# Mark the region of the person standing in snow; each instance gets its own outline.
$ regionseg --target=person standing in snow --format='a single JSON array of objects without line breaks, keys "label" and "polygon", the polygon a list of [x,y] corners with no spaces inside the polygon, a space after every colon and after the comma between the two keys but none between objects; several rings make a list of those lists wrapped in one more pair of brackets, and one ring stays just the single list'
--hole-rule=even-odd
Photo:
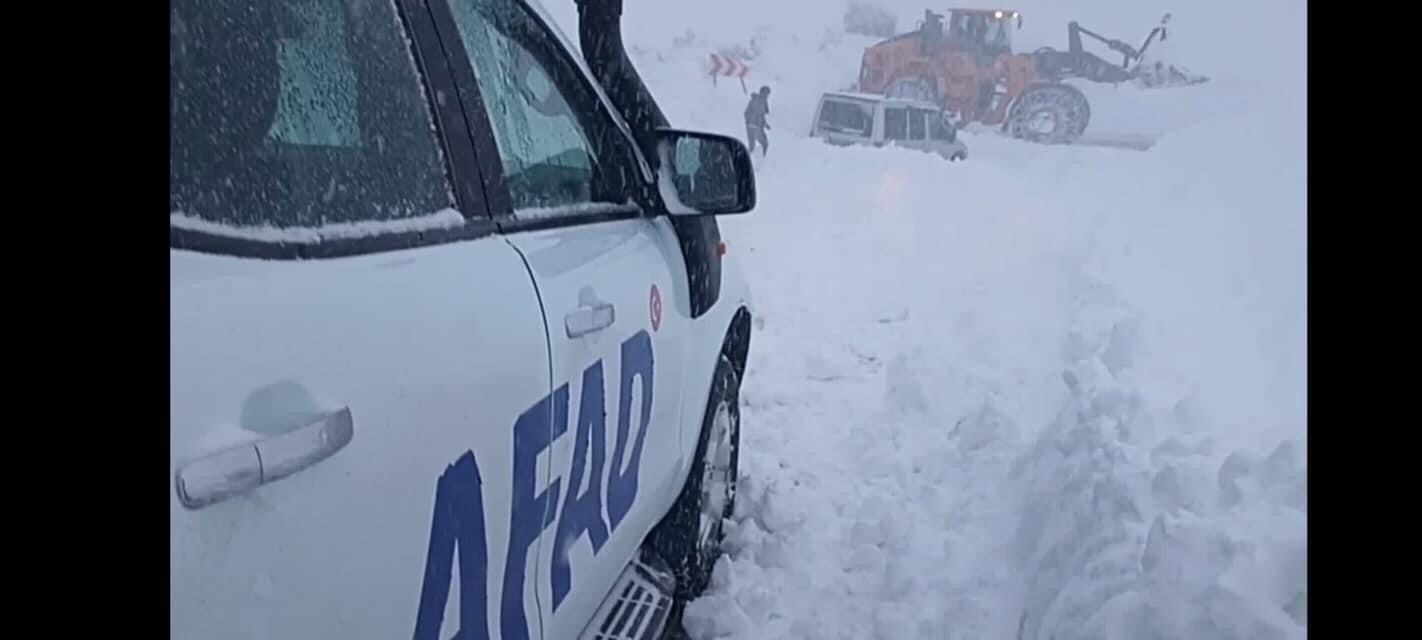
[{"label": "person standing in snow", "polygon": [[752,95],[744,113],[749,143],[749,149],[752,153],[756,147],[756,142],[759,141],[762,147],[763,157],[768,151],[768,138],[765,132],[770,129],[766,117],[769,113],[768,100],[771,91],[768,86],[762,86],[759,91]]}]

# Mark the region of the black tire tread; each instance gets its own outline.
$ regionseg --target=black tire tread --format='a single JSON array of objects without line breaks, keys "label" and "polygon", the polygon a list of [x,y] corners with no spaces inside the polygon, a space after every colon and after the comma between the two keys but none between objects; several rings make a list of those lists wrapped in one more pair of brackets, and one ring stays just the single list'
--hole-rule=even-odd
[{"label": "black tire tread", "polygon": [[709,584],[713,566],[720,556],[719,539],[716,549],[707,557],[703,558],[694,550],[696,533],[699,522],[702,471],[712,420],[721,397],[728,397],[736,426],[732,434],[732,452],[731,459],[733,491],[724,511],[727,518],[733,513],[735,502],[734,485],[738,471],[739,437],[739,380],[735,372],[735,368],[726,356],[722,354],[713,378],[696,452],[681,493],[663,518],[650,533],[647,542],[650,549],[662,557],[671,567],[677,578],[676,601],[684,603],[701,595]]},{"label": "black tire tread", "polygon": [[[1066,83],[1053,82],[1035,84],[1025,88],[1011,106],[1004,127],[1010,135],[1029,141],[1050,144],[1069,144],[1077,139],[1085,132],[1091,117],[1090,105],[1084,93],[1078,88]],[[1016,123],[1027,114],[1032,107],[1052,94],[1075,103],[1074,107],[1079,111],[1077,117],[1070,121],[1065,135],[1056,135],[1046,137],[1024,133]]]}]

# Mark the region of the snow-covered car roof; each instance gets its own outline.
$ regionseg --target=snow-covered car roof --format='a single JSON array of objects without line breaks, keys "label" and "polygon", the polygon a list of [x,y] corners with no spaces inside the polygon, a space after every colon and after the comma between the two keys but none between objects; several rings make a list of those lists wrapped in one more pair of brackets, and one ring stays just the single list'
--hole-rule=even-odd
[{"label": "snow-covered car roof", "polygon": [[942,108],[938,105],[930,102],[908,98],[890,98],[877,94],[864,93],[845,91],[829,91],[822,94],[822,99],[834,98],[909,106],[933,110]]}]

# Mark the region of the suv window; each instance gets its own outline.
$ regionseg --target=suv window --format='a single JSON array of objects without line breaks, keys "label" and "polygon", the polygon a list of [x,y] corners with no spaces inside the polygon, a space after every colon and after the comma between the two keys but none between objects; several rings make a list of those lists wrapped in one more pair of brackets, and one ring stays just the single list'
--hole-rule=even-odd
[{"label": "suv window", "polygon": [[506,0],[451,0],[452,14],[472,65],[497,146],[516,217],[558,216],[637,210],[630,197],[639,180],[629,142],[599,102],[594,92],[555,39],[522,5]]},{"label": "suv window", "polygon": [[929,114],[926,111],[918,109],[911,109],[908,123],[909,129],[909,138],[913,140],[924,140],[926,137],[925,124],[925,116]]},{"label": "suv window", "polygon": [[953,141],[957,138],[954,128],[945,121],[941,113],[931,113],[928,115],[930,136],[932,140]]},{"label": "suv window", "polygon": [[385,0],[299,0],[249,3],[173,0],[170,12],[170,207],[172,212],[228,226],[317,227],[333,223],[398,220],[453,208],[453,195],[420,79],[392,3]]},{"label": "suv window", "polygon": [[848,101],[828,100],[822,104],[819,123],[821,127],[826,130],[865,136],[870,136],[872,132],[872,105]]},{"label": "suv window", "polygon": [[884,115],[885,138],[889,140],[904,140],[908,138],[908,113],[906,108],[885,108]]}]

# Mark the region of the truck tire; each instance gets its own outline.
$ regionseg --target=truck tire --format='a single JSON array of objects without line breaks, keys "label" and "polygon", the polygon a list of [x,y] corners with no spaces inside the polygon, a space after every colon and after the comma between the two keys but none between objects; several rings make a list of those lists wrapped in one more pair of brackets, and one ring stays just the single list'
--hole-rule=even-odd
[{"label": "truck tire", "polygon": [[1090,119],[1089,102],[1083,93],[1075,87],[1065,83],[1034,84],[1025,89],[1013,103],[1004,124],[1005,131],[1012,137],[1044,144],[1068,144],[1079,138],[1085,131]]}]

